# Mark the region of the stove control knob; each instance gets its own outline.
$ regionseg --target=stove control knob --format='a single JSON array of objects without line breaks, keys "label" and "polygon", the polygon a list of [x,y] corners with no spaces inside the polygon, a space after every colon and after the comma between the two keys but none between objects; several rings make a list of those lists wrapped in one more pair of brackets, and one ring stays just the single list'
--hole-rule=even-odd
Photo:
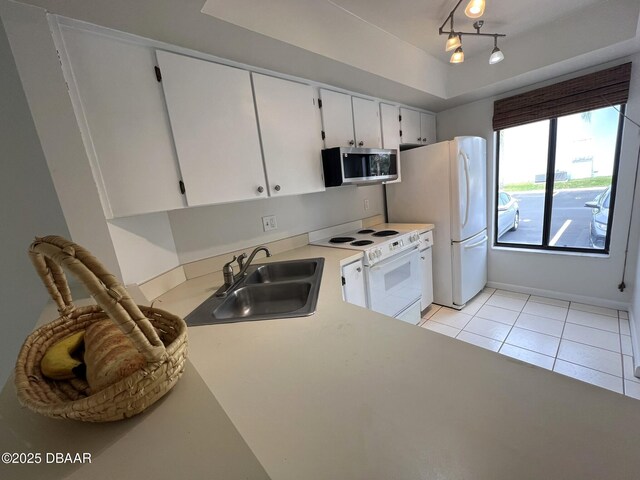
[{"label": "stove control knob", "polygon": [[373,260],[375,257],[375,252],[372,251],[368,253],[368,256],[369,260]]},{"label": "stove control knob", "polygon": [[402,239],[401,239],[399,243],[401,245],[399,246],[404,246],[404,243]]}]

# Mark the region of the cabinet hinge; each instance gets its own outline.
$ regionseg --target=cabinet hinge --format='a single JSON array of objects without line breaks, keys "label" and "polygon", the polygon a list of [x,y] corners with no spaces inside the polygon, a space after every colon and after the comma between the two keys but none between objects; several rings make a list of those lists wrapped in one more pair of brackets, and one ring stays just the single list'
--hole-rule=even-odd
[{"label": "cabinet hinge", "polygon": [[155,66],[154,68],[157,81],[160,82],[162,81],[162,76],[161,71],[159,67],[160,66]]},{"label": "cabinet hinge", "polygon": [[402,137],[402,130],[399,131],[400,137]]},{"label": "cabinet hinge", "polygon": [[399,116],[399,120],[401,123],[402,119],[402,117],[400,114]]},{"label": "cabinet hinge", "polygon": [[341,279],[342,286],[346,285],[346,281],[344,276],[342,276]]},{"label": "cabinet hinge", "polygon": [[324,131],[321,131],[321,134],[322,140],[325,140],[326,136]]},{"label": "cabinet hinge", "polygon": [[179,182],[180,193],[184,195],[186,192],[186,190],[184,182],[181,179]]},{"label": "cabinet hinge", "polygon": [[321,108],[322,108],[322,99],[319,98],[318,101],[318,107]]}]

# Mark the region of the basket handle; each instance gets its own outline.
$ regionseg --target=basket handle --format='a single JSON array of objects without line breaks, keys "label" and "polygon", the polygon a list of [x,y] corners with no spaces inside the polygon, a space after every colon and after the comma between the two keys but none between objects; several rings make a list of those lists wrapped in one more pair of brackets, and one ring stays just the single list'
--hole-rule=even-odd
[{"label": "basket handle", "polygon": [[61,267],[65,267],[79,280],[85,285],[97,303],[143,355],[148,362],[156,362],[166,356],[166,350],[155,329],[144,315],[125,289],[118,281],[90,252],[79,245],[58,236],[48,236],[36,239],[30,246],[29,256],[37,272],[57,306],[61,316],[68,316],[75,308],[65,274]]}]

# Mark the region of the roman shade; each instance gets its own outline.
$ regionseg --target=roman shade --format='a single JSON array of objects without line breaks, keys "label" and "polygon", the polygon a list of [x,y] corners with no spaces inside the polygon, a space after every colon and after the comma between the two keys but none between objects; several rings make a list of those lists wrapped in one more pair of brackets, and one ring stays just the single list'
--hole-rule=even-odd
[{"label": "roman shade", "polygon": [[493,127],[495,131],[561,116],[578,113],[614,105],[627,103],[632,63],[627,63],[524,93],[496,101],[494,105]]}]

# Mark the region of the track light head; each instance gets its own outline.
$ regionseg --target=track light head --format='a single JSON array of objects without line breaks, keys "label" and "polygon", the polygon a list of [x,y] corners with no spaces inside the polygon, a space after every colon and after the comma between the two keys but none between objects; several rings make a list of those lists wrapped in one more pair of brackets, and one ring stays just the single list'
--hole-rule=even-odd
[{"label": "track light head", "polygon": [[481,17],[484,13],[485,7],[485,0],[470,0],[465,10],[465,15],[470,18],[477,18]]},{"label": "track light head", "polygon": [[454,50],[461,46],[461,42],[460,37],[456,34],[452,32],[453,33],[450,33],[446,43],[445,50],[447,52]]},{"label": "track light head", "polygon": [[461,63],[464,62],[464,53],[461,46],[454,51],[454,52],[450,59],[450,63],[455,64]]}]

